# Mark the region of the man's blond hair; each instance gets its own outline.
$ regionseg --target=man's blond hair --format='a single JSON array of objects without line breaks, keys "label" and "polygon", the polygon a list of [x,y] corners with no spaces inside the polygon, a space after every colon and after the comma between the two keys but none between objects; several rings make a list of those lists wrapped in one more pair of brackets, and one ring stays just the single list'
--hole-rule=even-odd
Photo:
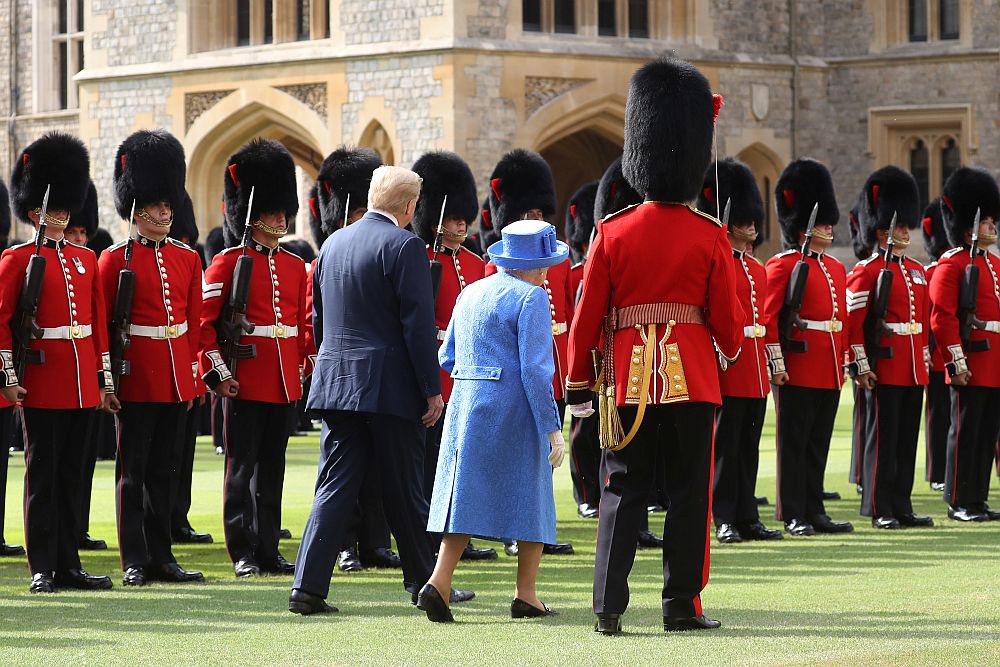
[{"label": "man's blond hair", "polygon": [[368,194],[368,208],[381,210],[397,216],[405,214],[408,202],[419,197],[423,179],[413,171],[398,166],[381,166],[374,170]]}]

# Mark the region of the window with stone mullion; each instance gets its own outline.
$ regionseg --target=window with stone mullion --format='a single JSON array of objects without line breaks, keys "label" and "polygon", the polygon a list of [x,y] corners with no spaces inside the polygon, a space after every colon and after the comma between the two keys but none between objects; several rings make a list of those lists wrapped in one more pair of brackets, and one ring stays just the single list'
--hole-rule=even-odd
[{"label": "window with stone mullion", "polygon": [[51,60],[53,68],[53,87],[51,101],[48,106],[63,110],[78,108],[78,89],[73,79],[83,68],[84,13],[82,0],[59,0],[57,8],[56,31],[52,36],[53,54]]},{"label": "window with stone mullion", "polygon": [[928,0],[908,0],[908,38],[910,42],[924,42],[928,41],[929,16],[928,15]]},{"label": "window with stone mullion", "polygon": [[938,0],[939,22],[939,34],[941,40],[956,40],[960,38],[959,12],[960,8],[959,4],[959,0]]}]

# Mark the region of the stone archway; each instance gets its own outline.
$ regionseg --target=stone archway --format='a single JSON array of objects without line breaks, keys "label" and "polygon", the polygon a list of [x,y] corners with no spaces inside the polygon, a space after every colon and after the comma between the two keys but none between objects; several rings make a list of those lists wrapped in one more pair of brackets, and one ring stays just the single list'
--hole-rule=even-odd
[{"label": "stone archway", "polygon": [[557,206],[555,215],[551,222],[556,226],[560,239],[564,236],[563,232],[567,202],[579,187],[591,181],[599,180],[607,168],[622,152],[621,143],[615,142],[604,134],[588,128],[577,131],[543,148],[540,152],[552,169],[555,182]]},{"label": "stone archway", "polygon": [[777,225],[776,212],[774,201],[774,187],[783,169],[783,164],[779,156],[772,150],[762,143],[753,143],[738,153],[737,158],[747,164],[755,176],[764,203],[765,215],[765,222],[760,232],[763,236],[764,240],[754,253],[761,261],[765,261],[773,255],[782,250],[781,235]]},{"label": "stone archway", "polygon": [[366,127],[359,140],[359,146],[370,148],[376,152],[382,160],[383,164],[391,166],[396,164],[395,159],[395,153],[391,139],[388,133],[382,124],[377,120],[372,120]]}]

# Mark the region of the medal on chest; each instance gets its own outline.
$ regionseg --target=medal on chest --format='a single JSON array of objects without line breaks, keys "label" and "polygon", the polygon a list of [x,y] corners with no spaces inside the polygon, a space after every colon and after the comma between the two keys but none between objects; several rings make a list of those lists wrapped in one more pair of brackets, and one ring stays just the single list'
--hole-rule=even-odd
[{"label": "medal on chest", "polygon": [[73,257],[72,260],[75,266],[78,273],[82,275],[86,273],[86,270],[80,258],[78,257]]},{"label": "medal on chest", "polygon": [[910,269],[910,275],[912,280],[914,284],[921,285],[927,285],[925,274],[921,271],[917,269]]}]

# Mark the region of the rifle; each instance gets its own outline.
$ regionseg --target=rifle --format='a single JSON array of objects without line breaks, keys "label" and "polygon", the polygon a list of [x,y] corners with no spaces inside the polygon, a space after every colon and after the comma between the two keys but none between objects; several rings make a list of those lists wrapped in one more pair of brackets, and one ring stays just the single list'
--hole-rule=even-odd
[{"label": "rifle", "polygon": [[870,307],[863,323],[864,344],[869,363],[873,370],[878,359],[887,359],[893,357],[893,349],[888,346],[880,346],[879,342],[882,336],[893,334],[886,325],[886,317],[894,276],[890,268],[895,243],[894,236],[898,214],[894,212],[889,228],[884,268],[880,270]]},{"label": "rifle", "polygon": [[41,253],[45,237],[47,211],[51,185],[47,185],[43,198],[38,228],[35,240],[35,251],[29,261],[17,307],[12,322],[12,357],[13,367],[19,383],[23,383],[26,364],[45,364],[44,351],[30,349],[31,341],[41,337],[43,333],[36,320],[43,284],[46,259]]},{"label": "rifle", "polygon": [[244,358],[252,358],[256,356],[256,346],[252,344],[244,344],[240,342],[242,336],[253,332],[256,326],[248,320],[246,315],[253,268],[253,257],[247,253],[250,237],[252,208],[255,188],[251,187],[242,243],[242,252],[236,263],[233,275],[232,285],[228,300],[219,319],[216,323],[217,339],[224,362],[235,378],[237,360]]},{"label": "rifle", "polygon": [[801,250],[802,256],[793,269],[787,288],[783,306],[779,314],[779,335],[782,347],[787,352],[807,353],[808,345],[805,340],[796,340],[792,338],[793,329],[805,330],[806,326],[799,315],[809,272],[809,266],[806,261],[810,248],[818,212],[818,201],[814,206],[810,214],[803,244]]},{"label": "rifle", "polygon": [[445,195],[442,203],[437,230],[433,246],[433,257],[430,263],[431,279],[433,295],[436,304],[442,278],[443,267],[441,263],[438,259],[444,233],[443,226],[443,221],[447,199],[447,195]]},{"label": "rifle", "polygon": [[129,219],[128,236],[124,253],[124,267],[119,272],[116,297],[111,325],[109,350],[111,362],[111,371],[113,382],[112,391],[117,394],[120,387],[120,377],[130,373],[130,362],[123,358],[130,345],[130,329],[136,282],[136,275],[131,266],[135,240],[132,234],[136,205],[134,198]]},{"label": "rifle", "polygon": [[984,322],[976,317],[979,276],[979,267],[975,265],[975,260],[978,253],[979,237],[979,230],[981,211],[977,207],[972,229],[972,241],[970,249],[971,261],[966,267],[963,281],[960,290],[958,310],[960,338],[966,353],[986,351],[990,349],[990,341],[985,339],[971,340],[972,329],[984,330],[986,326]]}]

